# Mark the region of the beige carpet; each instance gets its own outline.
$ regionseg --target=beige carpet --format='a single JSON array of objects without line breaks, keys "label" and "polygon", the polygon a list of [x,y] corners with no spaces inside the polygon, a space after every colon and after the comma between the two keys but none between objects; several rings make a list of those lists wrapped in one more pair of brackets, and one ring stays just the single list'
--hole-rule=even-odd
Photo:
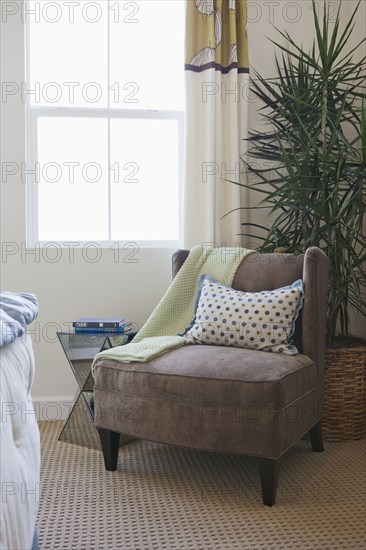
[{"label": "beige carpet", "polygon": [[42,422],[42,476],[39,521],[41,550],[191,549],[300,550],[362,550],[366,548],[366,440],[343,443],[327,443],[325,453],[312,453],[309,441],[302,441],[283,457],[276,507],[262,507],[256,463],[251,458],[185,450],[143,441],[136,441],[120,449],[117,472],[105,472],[101,452],[57,441],[62,422]]}]

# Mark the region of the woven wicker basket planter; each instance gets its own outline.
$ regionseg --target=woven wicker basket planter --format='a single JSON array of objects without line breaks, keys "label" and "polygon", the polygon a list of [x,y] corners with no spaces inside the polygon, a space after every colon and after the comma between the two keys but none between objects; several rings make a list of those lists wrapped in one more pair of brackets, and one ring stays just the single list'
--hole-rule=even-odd
[{"label": "woven wicker basket planter", "polygon": [[327,349],[325,355],[324,407],[324,413],[322,422],[324,439],[332,441],[341,441],[361,439],[366,435],[366,346],[355,348]]}]

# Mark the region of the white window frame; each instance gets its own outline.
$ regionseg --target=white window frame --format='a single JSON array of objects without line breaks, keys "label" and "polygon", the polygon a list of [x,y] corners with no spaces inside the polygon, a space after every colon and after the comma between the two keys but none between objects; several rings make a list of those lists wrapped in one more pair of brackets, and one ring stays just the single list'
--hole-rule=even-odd
[{"label": "white window frame", "polygon": [[[135,119],[168,120],[176,120],[178,125],[178,217],[179,221],[178,230],[178,240],[111,240],[111,181],[112,173],[110,168],[108,172],[108,231],[109,239],[105,241],[94,241],[100,248],[112,248],[116,246],[126,249],[132,246],[140,248],[182,248],[183,228],[183,183],[184,161],[184,111],[164,110],[109,108],[110,94],[108,94],[108,107],[104,108],[94,107],[79,107],[35,106],[31,104],[29,93],[25,95],[27,129],[26,134],[26,165],[27,169],[26,182],[26,242],[28,248],[49,246],[50,241],[39,241],[38,236],[38,185],[37,178],[34,172],[38,157],[37,145],[38,141],[38,121],[40,117],[75,117],[106,118],[108,125],[108,166],[111,167],[110,156],[110,120],[118,118]],[[30,25],[28,17],[25,26],[25,35],[26,86],[30,84]],[[77,241],[66,240],[64,241],[51,241],[60,248],[69,248],[72,243],[72,248],[82,248],[92,241]],[[110,63],[108,47],[108,68]]]}]

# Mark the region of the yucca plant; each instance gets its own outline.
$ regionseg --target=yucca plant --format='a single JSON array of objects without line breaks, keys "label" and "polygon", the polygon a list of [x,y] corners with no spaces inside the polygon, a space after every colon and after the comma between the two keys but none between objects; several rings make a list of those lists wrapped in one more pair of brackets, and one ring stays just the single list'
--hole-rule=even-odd
[{"label": "yucca plant", "polygon": [[277,250],[298,253],[314,245],[324,250],[330,261],[327,342],[334,343],[338,336],[349,337],[349,306],[366,316],[366,238],[364,230],[366,206],[366,141],[365,56],[355,62],[354,57],[364,40],[348,53],[347,48],[354,26],[359,4],[355,9],[344,30],[340,31],[340,7],[331,27],[328,0],[324,1],[322,23],[313,0],[315,38],[311,51],[305,51],[288,33],[277,30],[285,39],[286,45],[273,41],[280,53],[275,57],[276,77],[268,81],[255,71],[251,84],[254,94],[260,99],[264,130],[250,132],[248,155],[243,159],[246,175],[256,176],[253,184],[238,184],[260,192],[264,198],[256,208],[269,208],[271,222],[268,227],[253,223],[244,223],[243,234],[260,240],[259,251],[266,252]]}]

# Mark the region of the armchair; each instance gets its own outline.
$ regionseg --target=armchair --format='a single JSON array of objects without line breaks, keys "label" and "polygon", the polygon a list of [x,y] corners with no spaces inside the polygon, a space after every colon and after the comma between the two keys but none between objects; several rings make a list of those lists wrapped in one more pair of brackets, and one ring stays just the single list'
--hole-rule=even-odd
[{"label": "armchair", "polygon": [[[328,265],[328,258],[319,248],[311,247],[303,255],[265,254],[256,253],[246,257],[237,269],[232,285],[234,289],[249,292],[275,289],[291,284],[298,279],[303,279],[305,291],[303,307],[297,320],[293,340],[299,351],[298,356],[217,345],[189,345],[178,348],[145,363],[119,363],[107,359],[99,362],[95,370],[95,423],[99,432],[106,470],[116,470],[119,445],[137,438],[196,449],[251,455],[258,459],[263,503],[269,507],[275,503],[280,461],[283,454],[309,432],[313,451],[323,452],[321,425],[323,401],[323,381]],[[172,256],[173,278],[188,257],[188,251],[180,250]]]}]

